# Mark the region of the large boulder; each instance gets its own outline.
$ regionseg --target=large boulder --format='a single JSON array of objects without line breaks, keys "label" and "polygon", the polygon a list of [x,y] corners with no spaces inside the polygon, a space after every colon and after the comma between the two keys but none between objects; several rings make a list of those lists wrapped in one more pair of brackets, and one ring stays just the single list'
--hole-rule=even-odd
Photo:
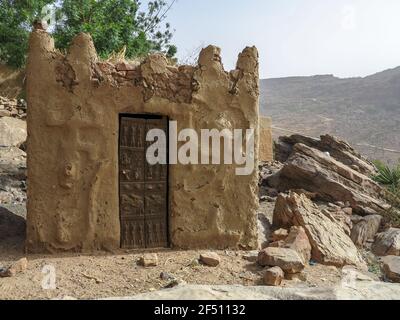
[{"label": "large boulder", "polygon": [[376,236],[375,241],[371,248],[373,253],[379,256],[387,256],[391,255],[396,256],[400,256],[400,229],[395,228],[391,228],[386,231],[381,233]]},{"label": "large boulder", "polygon": [[342,227],[333,216],[329,216],[328,213],[322,213],[316,204],[315,204],[303,194],[299,195],[291,191],[289,195],[281,194],[276,205],[273,216],[273,223],[275,227],[287,228],[289,226],[300,226],[304,228],[312,247],[312,259],[322,264],[340,267],[347,265],[353,265],[365,268],[365,264],[358,250],[350,238],[345,232]]},{"label": "large boulder", "polygon": [[204,264],[208,266],[215,267],[219,265],[221,261],[221,259],[217,253],[213,252],[206,252],[201,254],[200,255],[200,261]]},{"label": "large boulder", "polygon": [[345,213],[341,210],[334,211],[336,210],[331,211],[326,209],[322,209],[321,212],[329,218],[333,218],[342,228],[346,235],[350,236],[353,225],[352,222],[351,217]]},{"label": "large boulder", "polygon": [[351,233],[351,237],[352,241],[357,245],[355,246],[361,247],[365,246],[367,242],[373,240],[380,228],[383,217],[379,215],[370,215],[363,217],[359,217],[359,219],[353,219],[353,227]]},{"label": "large boulder", "polygon": [[301,272],[304,268],[305,264],[302,259],[296,251],[288,248],[281,248],[269,247],[264,249],[259,252],[258,259],[258,264],[262,266],[279,267],[286,273],[297,273]]},{"label": "large boulder", "polygon": [[328,154],[336,160],[366,175],[373,175],[376,171],[375,166],[351,147],[348,143],[330,135],[324,135],[317,139],[310,137],[299,135],[293,135],[280,137],[275,146],[276,159],[279,161],[284,162],[289,158],[293,151],[293,147],[297,144],[300,143]]},{"label": "large boulder", "polygon": [[293,148],[293,152],[286,162],[282,169],[276,175],[269,178],[267,182],[270,186],[278,189],[282,192],[295,189],[303,189],[317,194],[319,198],[332,202],[340,201],[348,204],[356,214],[365,215],[376,214],[391,207],[382,201],[383,189],[369,177],[336,160],[328,154],[298,142]]},{"label": "large boulder", "polygon": [[0,147],[11,147],[13,146],[18,147],[26,141],[27,137],[27,133],[26,122],[21,120],[9,117],[2,117],[0,120]]},{"label": "large boulder", "polygon": [[383,271],[387,279],[397,283],[400,283],[400,257],[398,256],[387,256],[383,258],[382,257],[383,267]]}]

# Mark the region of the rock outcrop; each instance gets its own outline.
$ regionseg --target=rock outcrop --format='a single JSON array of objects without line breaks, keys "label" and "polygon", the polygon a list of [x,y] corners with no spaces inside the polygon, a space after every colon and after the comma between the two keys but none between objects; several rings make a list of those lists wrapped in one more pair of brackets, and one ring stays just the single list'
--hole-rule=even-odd
[{"label": "rock outcrop", "polygon": [[371,215],[363,217],[356,216],[352,219],[353,223],[353,227],[351,233],[351,238],[356,245],[360,247],[364,247],[368,241],[373,241],[376,235],[380,228],[383,217],[379,215]]},{"label": "rock outcrop", "polygon": [[348,143],[330,135],[324,135],[317,139],[310,137],[299,135],[294,135],[290,136],[286,136],[280,137],[278,142],[275,143],[275,159],[281,162],[286,162],[292,153],[293,152],[293,148],[296,144],[300,143],[328,154],[336,160],[344,164],[361,173],[368,175],[374,174],[376,170],[373,164],[351,147]]},{"label": "rock outcrop", "polygon": [[383,189],[369,177],[343,163],[326,153],[301,143],[296,143],[292,149],[292,153],[285,163],[282,169],[276,174],[267,179],[267,184],[278,189],[282,192],[295,189],[303,189],[309,192],[315,193],[319,199],[332,202],[347,202],[355,214],[365,215],[376,214],[390,207],[382,201]]},{"label": "rock outcrop", "polygon": [[281,194],[278,199],[274,212],[273,223],[275,227],[279,227],[300,226],[304,228],[312,247],[312,259],[323,264],[337,266],[352,265],[364,267],[365,264],[356,247],[348,235],[347,236],[342,227],[333,216],[329,216],[328,213],[322,213],[318,206],[304,195],[299,195],[291,191],[289,195]]},{"label": "rock outcrop", "polygon": [[387,256],[382,259],[383,265],[383,271],[387,279],[394,282],[399,283],[400,283],[400,257],[398,256]]},{"label": "rock outcrop", "polygon": [[391,255],[396,256],[400,256],[400,229],[395,228],[391,228],[386,231],[381,233],[376,236],[375,241],[371,248],[373,253],[379,256],[386,256]]}]

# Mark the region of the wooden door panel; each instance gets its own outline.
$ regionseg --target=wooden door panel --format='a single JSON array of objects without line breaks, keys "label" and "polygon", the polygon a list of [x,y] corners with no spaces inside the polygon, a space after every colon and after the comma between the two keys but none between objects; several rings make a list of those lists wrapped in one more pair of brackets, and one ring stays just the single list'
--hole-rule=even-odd
[{"label": "wooden door panel", "polygon": [[144,149],[145,135],[145,128],[146,120],[139,118],[130,118],[124,117],[121,119],[120,130],[120,147],[124,147]]},{"label": "wooden door panel", "polygon": [[[167,198],[168,194],[167,191],[168,185],[167,180],[168,172],[168,168],[166,164],[160,164],[150,165],[146,160],[145,165],[145,213],[146,239],[147,247],[151,248],[168,246],[168,236],[167,232],[168,228],[167,221],[167,212],[168,207]],[[164,156],[168,155],[167,151],[168,131],[168,121],[166,117],[161,119],[149,119],[146,123],[146,132],[152,129],[160,129],[164,131],[166,136],[165,146],[158,152],[164,152]],[[146,147],[147,147],[154,142],[146,142]]]},{"label": "wooden door panel", "polygon": [[139,182],[144,183],[144,172],[145,166],[144,149],[130,149],[126,147],[120,147],[120,182],[125,183],[135,182]]},{"label": "wooden door panel", "polygon": [[121,230],[121,248],[145,248],[145,229],[144,216],[145,212],[144,195],[144,170],[145,166],[144,149],[145,147],[143,142],[145,130],[145,120],[141,119],[122,118],[120,125],[120,142],[119,169],[120,191],[120,208]]},{"label": "wooden door panel", "polygon": [[[168,247],[168,165],[164,164],[149,165],[145,158],[147,147],[154,142],[146,142],[146,135],[149,130],[155,128],[164,130],[168,142],[168,122],[167,118],[148,119],[144,118],[136,118],[122,117],[120,124],[120,144],[119,165],[120,199],[121,237],[121,246],[124,248],[147,248]],[[167,144],[163,151],[167,156]]]},{"label": "wooden door panel", "polygon": [[158,218],[146,217],[145,227],[146,229],[146,248],[162,248],[168,246],[168,238],[167,229],[168,231],[166,220]]}]

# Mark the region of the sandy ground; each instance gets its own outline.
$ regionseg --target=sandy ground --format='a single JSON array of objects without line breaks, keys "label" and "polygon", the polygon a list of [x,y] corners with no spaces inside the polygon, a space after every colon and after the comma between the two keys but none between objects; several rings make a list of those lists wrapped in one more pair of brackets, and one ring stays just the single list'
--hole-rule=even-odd
[{"label": "sandy ground", "polygon": [[[190,284],[219,284],[262,285],[261,281],[264,269],[256,264],[247,261],[242,258],[244,252],[218,251],[222,261],[218,267],[214,268],[198,264],[197,259],[200,253],[196,251],[169,251],[158,252],[159,266],[146,268],[138,265],[137,261],[142,254],[137,252],[111,255],[81,256],[28,256],[29,263],[27,271],[11,278],[0,278],[0,299],[42,299],[63,298],[67,296],[82,299],[100,298],[118,296],[129,296],[161,289],[168,285],[171,280],[163,280],[160,276],[161,272],[167,273]],[[288,287],[299,286],[325,287],[334,285],[340,281],[341,271],[333,267],[317,266],[307,267],[303,274],[307,279],[305,283],[298,280],[285,281],[283,285]],[[56,278],[56,289],[46,289],[41,285],[49,279],[48,266],[54,267]],[[0,263],[6,264],[10,261],[0,258]],[[11,258],[16,258],[24,256],[20,254]],[[47,273],[42,273],[43,269]]]},{"label": "sandy ground", "polygon": [[[203,265],[198,262],[199,255],[203,251],[186,251],[166,250],[146,251],[157,253],[159,262],[157,267],[144,268],[137,263],[145,251],[131,251],[122,250],[112,253],[98,253],[94,255],[67,254],[53,255],[26,255],[24,251],[25,233],[25,221],[26,211],[24,202],[13,202],[7,205],[0,205],[0,267],[6,267],[19,258],[28,257],[28,269],[24,272],[10,278],[0,278],[0,299],[49,299],[71,297],[79,299],[91,299],[133,295],[163,289],[171,283],[171,279],[161,278],[161,273],[167,274],[178,280],[191,284],[228,285],[232,284],[249,286],[262,285],[262,280],[265,268],[243,258],[250,253],[242,251],[216,251],[221,257],[221,264],[214,268]],[[342,278],[342,271],[334,267],[318,265],[307,266],[301,275],[301,279],[285,280],[282,286],[289,287],[331,287],[339,284]],[[266,235],[260,238],[261,244],[271,231],[271,225],[274,202],[261,201],[259,211],[260,230]],[[45,286],[51,284],[51,280],[55,280],[54,287]]]},{"label": "sandy ground", "polygon": [[[57,298],[61,299],[68,296],[80,299],[89,299],[119,296],[129,296],[161,289],[167,286],[172,281],[159,277],[162,272],[166,273],[189,284],[215,284],[222,285],[237,284],[249,286],[254,285],[262,285],[262,279],[265,269],[244,259],[248,252],[238,251],[216,251],[221,257],[221,264],[214,268],[205,266],[198,263],[200,251],[183,251],[167,250],[149,251],[157,252],[159,263],[157,267],[144,268],[136,263],[145,251],[127,251],[123,250],[113,253],[99,253],[95,255],[66,254],[60,255],[24,255],[25,228],[24,207],[15,206],[0,207],[0,266],[6,267],[14,261],[22,257],[27,257],[29,262],[27,271],[10,278],[0,278],[0,299],[50,299]],[[341,269],[319,265],[306,267],[303,273],[302,280],[285,280],[283,286],[329,287],[337,284],[341,279]],[[259,211],[268,218],[271,214],[273,204],[263,203]],[[48,284],[52,278],[49,272],[55,269],[55,288],[48,288],[42,284]]]}]

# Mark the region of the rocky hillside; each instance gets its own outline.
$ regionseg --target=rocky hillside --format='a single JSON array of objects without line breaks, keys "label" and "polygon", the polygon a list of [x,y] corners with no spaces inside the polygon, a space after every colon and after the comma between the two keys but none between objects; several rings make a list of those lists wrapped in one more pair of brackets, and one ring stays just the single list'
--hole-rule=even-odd
[{"label": "rocky hillside", "polygon": [[380,159],[395,163],[400,157],[400,67],[388,70],[363,78],[340,79],[331,75],[325,75],[309,77],[296,77],[261,80],[261,112],[265,115],[272,116],[274,123],[274,137],[290,133],[298,133],[315,137],[328,133],[340,137],[349,142],[372,160]]},{"label": "rocky hillside", "polygon": [[[26,198],[25,191],[26,169],[26,161],[25,144],[27,136],[26,123],[26,102],[22,100],[8,99],[0,96],[0,210],[2,205],[19,213],[25,213],[25,202]],[[1,220],[0,222],[0,230],[1,228]],[[0,233],[0,241],[1,239],[1,231]]]},{"label": "rocky hillside", "polygon": [[377,274],[384,280],[400,282],[400,229],[393,227],[393,222],[387,213],[392,211],[399,217],[400,211],[386,200],[386,191],[370,178],[376,173],[375,167],[345,142],[328,135],[315,139],[299,135],[293,135],[280,138],[275,147],[277,161],[272,164],[266,164],[261,167],[260,188],[261,195],[260,230],[260,239],[264,249],[258,253],[258,263],[265,266],[279,267],[282,271],[270,270],[270,278],[275,280],[280,272],[286,276],[301,273],[307,263],[314,263],[341,268],[348,265]]}]

